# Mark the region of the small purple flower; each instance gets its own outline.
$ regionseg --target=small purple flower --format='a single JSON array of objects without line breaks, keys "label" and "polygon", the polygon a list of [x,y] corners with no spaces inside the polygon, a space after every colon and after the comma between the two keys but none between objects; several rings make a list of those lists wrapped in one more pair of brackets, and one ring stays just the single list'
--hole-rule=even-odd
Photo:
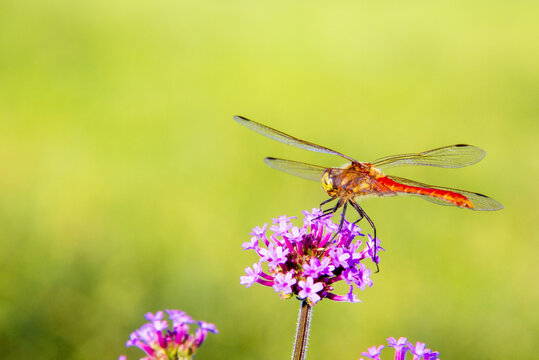
[{"label": "small purple flower", "polygon": [[321,291],[325,286],[320,282],[314,283],[313,278],[309,276],[305,281],[299,281],[298,285],[301,290],[299,291],[298,296],[301,299],[309,299],[312,304],[316,304],[321,298],[317,293]]},{"label": "small purple flower", "polygon": [[417,342],[415,346],[410,343],[408,347],[413,355],[414,355],[413,359],[416,360],[424,359],[425,360],[435,360],[438,358],[439,352],[434,352],[429,349],[426,348],[426,344],[425,343]]},{"label": "small purple flower", "polygon": [[244,248],[244,250],[249,250],[253,249],[253,250],[258,248],[258,244],[259,238],[256,236],[252,236],[250,242],[245,242],[242,244],[242,248]]},{"label": "small purple flower", "polygon": [[[389,346],[395,349],[395,353],[394,360],[406,360],[406,355],[409,351],[413,356],[413,360],[439,360],[439,352],[426,349],[424,343],[417,342],[415,346],[408,342],[407,338],[401,337],[397,340],[392,337],[387,339]],[[367,352],[363,352],[362,355],[369,359],[380,360],[381,351],[384,347],[383,345],[370,347]],[[363,358],[359,359],[363,360]]]},{"label": "small purple flower", "polygon": [[293,226],[289,231],[290,239],[295,241],[299,240],[300,242],[303,235],[304,236],[306,233],[306,229],[302,228],[298,228],[297,226]]},{"label": "small purple flower", "polygon": [[[165,310],[173,324],[172,329],[169,329],[167,320],[164,320],[164,314],[162,310],[155,314],[147,313],[145,317],[149,322],[143,325],[132,333],[127,341],[126,346],[136,346],[145,352],[146,356],[140,359],[147,360],[166,360],[170,359],[187,360],[192,359],[197,349],[201,346],[205,339],[208,332],[217,333],[217,329],[214,324],[203,322],[205,321],[193,321],[191,317],[179,310]],[[189,326],[196,323],[197,327],[194,334],[189,334]],[[121,355],[119,360],[126,360],[125,355]]]},{"label": "small purple flower", "polygon": [[332,275],[331,270],[335,269],[334,265],[330,265],[331,258],[326,257],[321,261],[317,258],[311,258],[309,264],[305,264],[303,268],[303,275],[317,278],[322,275]]},{"label": "small purple flower", "polygon": [[[290,220],[294,219],[296,217],[288,217],[285,215],[283,215],[278,218],[273,218],[272,220],[275,225],[270,226],[270,230],[277,234],[283,234],[287,232],[293,226],[290,222]],[[263,226],[267,226],[266,224]]]},{"label": "small purple flower", "polygon": [[364,264],[360,264],[360,266],[357,273],[355,277],[356,282],[354,283],[362,290],[364,290],[366,286],[372,287],[373,283],[371,278],[370,280],[371,270],[366,268]]},{"label": "small purple flower", "polygon": [[265,233],[267,228],[267,224],[263,224],[265,225],[261,228],[258,226],[257,226],[254,228],[252,230],[250,234],[254,236],[259,237],[265,236]]},{"label": "small purple flower", "polygon": [[346,252],[343,248],[334,248],[336,249],[331,249],[330,255],[333,262],[333,265],[336,267],[340,266],[346,269],[347,268],[349,267],[349,262],[348,262],[351,257],[351,256],[350,252]]},{"label": "small purple flower", "polygon": [[255,263],[254,265],[253,263],[253,270],[249,267],[245,269],[246,274],[248,275],[244,276],[240,276],[240,284],[245,285],[248,287],[252,286],[259,279],[259,275],[262,270],[259,264]]},{"label": "small purple flower", "polygon": [[424,360],[440,360],[439,358],[439,354],[441,354],[437,351],[432,351],[428,354],[424,355]]},{"label": "small purple flower", "polygon": [[219,333],[216,327],[213,323],[208,323],[204,321],[197,321],[196,323],[199,325],[201,329],[206,330],[215,334]]},{"label": "small purple flower", "polygon": [[[251,241],[241,245],[246,250],[253,250],[260,258],[259,263],[245,269],[246,275],[240,277],[240,284],[250,287],[255,283],[272,287],[286,299],[294,295],[301,299],[306,299],[312,306],[324,297],[336,301],[359,302],[352,290],[357,289],[365,290],[367,286],[372,286],[371,271],[365,266],[364,261],[379,261],[380,240],[370,238],[364,246],[358,238],[364,236],[355,224],[345,221],[340,232],[336,234],[339,226],[331,221],[331,216],[323,216],[321,211],[316,208],[311,212],[304,211],[303,227],[294,226],[291,221],[294,217],[281,216],[273,219],[273,225],[268,228],[267,223],[262,227],[256,227],[251,232]],[[344,280],[350,287],[350,292],[345,295],[334,294],[334,283]],[[375,245],[377,249],[377,257],[373,259]]]},{"label": "small purple flower", "polygon": [[292,285],[296,284],[297,280],[293,278],[294,275],[292,270],[285,275],[282,274],[284,273],[280,273],[275,276],[274,281],[273,288],[274,288],[276,292],[282,292],[284,296],[287,296],[292,293]]},{"label": "small purple flower", "polygon": [[277,246],[271,242],[267,249],[260,249],[260,253],[262,256],[262,261],[267,261],[269,266],[272,268],[274,268],[281,264],[285,263],[287,259],[285,255],[288,255],[289,251],[288,249]]},{"label": "small purple flower", "polygon": [[170,320],[174,321],[173,322],[173,327],[179,326],[185,323],[186,324],[190,324],[194,323],[194,320],[188,315],[184,312],[180,310],[171,310],[167,309],[165,310],[169,316]]},{"label": "small purple flower", "polygon": [[384,345],[380,345],[379,347],[374,346],[367,349],[367,352],[362,352],[362,355],[367,357],[369,359],[380,360],[380,358],[381,350],[385,347]]},{"label": "small purple flower", "polygon": [[146,315],[145,313],[145,318],[149,321],[153,322],[156,321],[160,321],[162,320],[164,315],[163,311],[159,311],[155,313],[155,315],[150,312],[149,311]]},{"label": "small purple flower", "polygon": [[408,350],[408,344],[407,338],[403,337],[400,337],[397,341],[395,338],[391,337],[387,339],[387,340],[389,344],[389,347],[393,347],[395,350],[395,360],[404,360],[406,354]]}]

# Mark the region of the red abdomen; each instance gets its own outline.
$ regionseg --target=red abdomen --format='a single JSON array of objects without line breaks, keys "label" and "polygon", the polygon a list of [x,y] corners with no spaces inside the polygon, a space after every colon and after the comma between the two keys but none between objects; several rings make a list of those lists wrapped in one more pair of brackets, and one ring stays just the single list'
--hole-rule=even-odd
[{"label": "red abdomen", "polygon": [[468,198],[461,194],[452,191],[440,189],[424,187],[413,186],[399,183],[385,176],[376,179],[382,184],[392,191],[399,193],[404,193],[425,196],[438,199],[460,207],[470,208],[474,208],[473,203]]}]

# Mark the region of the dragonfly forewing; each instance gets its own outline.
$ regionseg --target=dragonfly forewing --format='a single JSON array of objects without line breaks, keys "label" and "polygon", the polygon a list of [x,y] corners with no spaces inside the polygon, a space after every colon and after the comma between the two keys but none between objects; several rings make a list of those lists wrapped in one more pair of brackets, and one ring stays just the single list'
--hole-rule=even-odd
[{"label": "dragonfly forewing", "polygon": [[323,146],[303,140],[297,138],[275,129],[240,116],[234,116],[235,120],[242,125],[260,134],[285,144],[312,151],[321,153],[325,153],[340,156],[351,161],[355,161],[355,160],[341,153]]}]

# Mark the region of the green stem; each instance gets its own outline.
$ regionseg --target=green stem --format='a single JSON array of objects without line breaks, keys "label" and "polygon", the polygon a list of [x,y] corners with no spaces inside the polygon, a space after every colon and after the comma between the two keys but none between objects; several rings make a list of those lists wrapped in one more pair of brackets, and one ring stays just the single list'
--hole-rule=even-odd
[{"label": "green stem", "polygon": [[312,314],[312,307],[308,304],[306,300],[303,300],[301,304],[296,337],[294,351],[292,359],[295,360],[301,360],[305,359],[306,353],[306,348],[307,344],[311,318]]}]

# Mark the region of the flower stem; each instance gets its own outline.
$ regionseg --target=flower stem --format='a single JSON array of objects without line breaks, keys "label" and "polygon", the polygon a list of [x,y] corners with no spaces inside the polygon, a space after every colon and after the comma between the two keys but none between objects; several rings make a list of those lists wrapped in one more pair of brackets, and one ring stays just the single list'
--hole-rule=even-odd
[{"label": "flower stem", "polygon": [[312,307],[308,304],[306,300],[303,300],[301,304],[296,337],[294,351],[292,359],[295,360],[301,360],[305,359],[306,353],[306,348],[307,344],[311,318],[312,314]]}]

